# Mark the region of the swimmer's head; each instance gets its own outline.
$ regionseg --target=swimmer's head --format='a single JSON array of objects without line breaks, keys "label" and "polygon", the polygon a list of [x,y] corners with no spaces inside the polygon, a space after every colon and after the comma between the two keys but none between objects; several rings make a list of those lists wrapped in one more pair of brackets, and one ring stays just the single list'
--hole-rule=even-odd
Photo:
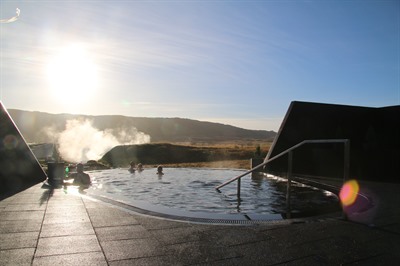
[{"label": "swimmer's head", "polygon": [[163,168],[160,164],[157,168],[157,171],[158,173],[162,173],[163,169]]}]

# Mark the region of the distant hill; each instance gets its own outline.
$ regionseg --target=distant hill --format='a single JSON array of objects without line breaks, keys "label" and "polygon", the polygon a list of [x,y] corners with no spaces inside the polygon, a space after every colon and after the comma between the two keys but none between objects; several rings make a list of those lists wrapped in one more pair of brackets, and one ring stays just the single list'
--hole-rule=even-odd
[{"label": "distant hill", "polygon": [[27,142],[32,143],[42,143],[49,142],[49,132],[61,132],[65,130],[67,121],[71,120],[84,121],[90,121],[92,126],[99,130],[107,132],[115,132],[120,131],[120,137],[135,128],[139,132],[149,135],[151,143],[160,142],[177,143],[184,142],[188,143],[205,142],[211,143],[233,141],[266,141],[273,140],[277,132],[264,130],[249,130],[218,123],[206,122],[181,118],[158,118],[130,117],[117,115],[97,116],[62,114],[53,114],[34,111],[35,112],[12,109],[8,109],[9,113],[20,130]]},{"label": "distant hill", "polygon": [[[228,160],[247,160],[255,157],[254,150],[248,149],[239,149],[232,147],[219,148],[217,147],[200,147],[176,145],[163,143],[158,144],[125,145],[123,145],[114,147],[103,156],[99,161],[111,167],[127,167],[130,161],[139,162],[146,165],[182,163],[207,162],[212,162]],[[267,154],[261,154],[262,158]]]}]

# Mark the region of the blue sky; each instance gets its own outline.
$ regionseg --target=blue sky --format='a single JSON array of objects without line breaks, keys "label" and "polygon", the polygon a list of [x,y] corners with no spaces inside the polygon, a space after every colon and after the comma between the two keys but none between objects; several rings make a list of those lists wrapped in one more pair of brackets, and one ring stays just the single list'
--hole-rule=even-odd
[{"label": "blue sky", "polygon": [[217,122],[250,129],[277,130],[291,101],[305,101],[376,107],[400,104],[400,1],[229,1],[0,1],[0,19],[15,16],[16,7],[21,11],[18,21],[0,24],[0,97],[5,107],[34,111],[96,115],[119,115],[149,117],[178,117]]}]

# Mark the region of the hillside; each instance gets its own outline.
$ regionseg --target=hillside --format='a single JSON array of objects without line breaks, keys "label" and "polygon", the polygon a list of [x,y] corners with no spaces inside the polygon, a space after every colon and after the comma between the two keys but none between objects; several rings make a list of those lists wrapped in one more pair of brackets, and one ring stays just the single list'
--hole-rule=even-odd
[{"label": "hillside", "polygon": [[157,118],[131,117],[115,115],[101,116],[76,115],[68,114],[52,114],[40,112],[35,112],[12,109],[7,110],[23,135],[26,141],[30,143],[38,143],[51,142],[48,137],[53,133],[62,132],[66,129],[67,121],[75,120],[78,121],[90,121],[90,125],[98,130],[113,134],[119,138],[130,138],[129,134],[138,133],[149,136],[150,142],[187,143],[194,144],[199,143],[238,142],[248,141],[252,142],[257,141],[272,141],[277,132],[264,130],[249,130],[218,123],[206,122],[181,118]]},{"label": "hillside", "polygon": [[104,164],[113,167],[127,167],[130,161],[139,162],[145,165],[154,165],[161,164],[165,165],[178,164],[186,164],[214,162],[218,162],[222,165],[224,161],[246,161],[245,164],[247,168],[250,163],[249,159],[257,157],[263,159],[268,151],[268,146],[257,156],[253,147],[243,147],[239,148],[234,146],[230,146],[220,147],[216,146],[210,147],[188,146],[160,143],[158,144],[126,145],[116,146],[106,153],[99,161]]}]

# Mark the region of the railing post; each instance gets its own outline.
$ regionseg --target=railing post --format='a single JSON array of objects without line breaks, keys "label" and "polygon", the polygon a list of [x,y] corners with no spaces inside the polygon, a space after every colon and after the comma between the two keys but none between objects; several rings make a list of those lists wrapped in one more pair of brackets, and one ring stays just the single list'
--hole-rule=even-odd
[{"label": "railing post", "polygon": [[237,197],[239,202],[240,200],[240,194],[241,190],[240,192],[241,188],[241,178],[238,178],[237,189]]},{"label": "railing post", "polygon": [[349,180],[350,164],[350,140],[346,140],[344,143],[344,166],[343,183],[344,183]]},{"label": "railing post", "polygon": [[287,182],[287,191],[286,195],[287,211],[287,218],[291,219],[291,204],[290,200],[291,194],[291,184],[292,174],[293,156],[293,151],[289,151],[288,156],[288,163]]},{"label": "railing post", "polygon": [[[344,143],[344,158],[343,181],[342,188],[345,183],[345,182],[349,180],[350,170],[350,139],[347,139]],[[348,218],[344,208],[343,207],[342,217],[344,220],[348,220]]]}]

